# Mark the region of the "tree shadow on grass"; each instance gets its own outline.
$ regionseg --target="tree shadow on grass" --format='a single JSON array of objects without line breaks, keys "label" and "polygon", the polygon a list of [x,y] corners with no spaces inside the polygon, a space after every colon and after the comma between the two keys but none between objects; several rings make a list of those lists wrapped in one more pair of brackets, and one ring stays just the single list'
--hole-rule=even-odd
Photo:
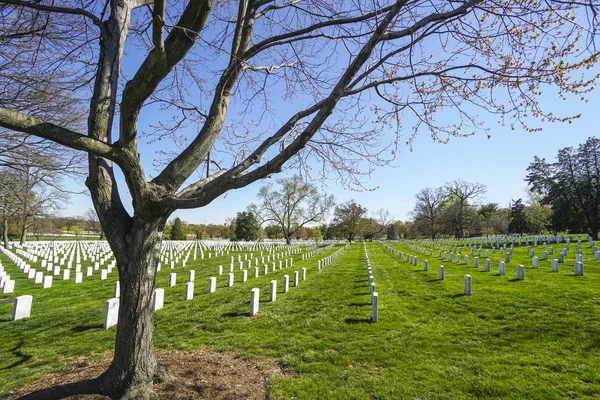
[{"label": "tree shadow on grass", "polygon": [[12,364],[2,368],[0,370],[4,370],[11,369],[20,365],[21,364],[26,363],[30,358],[31,360],[32,355],[23,353],[20,349],[23,345],[25,343],[21,340],[16,346],[9,350],[15,357],[19,358],[21,359],[17,361]]},{"label": "tree shadow on grass", "polygon": [[75,333],[79,333],[84,332],[90,330],[101,330],[103,327],[102,323],[97,325],[86,325],[88,326],[82,325],[76,326],[72,328],[71,327],[71,331]]},{"label": "tree shadow on grass", "polygon": [[460,294],[456,294],[452,296],[450,297],[452,298],[458,298],[467,296],[463,293],[458,293]]},{"label": "tree shadow on grass", "polygon": [[[18,398],[18,400],[55,400],[62,399],[77,395],[88,394],[98,394],[100,388],[97,379],[89,379],[67,384],[59,385],[45,389],[41,389]],[[5,396],[0,396],[0,399],[5,398]]]}]

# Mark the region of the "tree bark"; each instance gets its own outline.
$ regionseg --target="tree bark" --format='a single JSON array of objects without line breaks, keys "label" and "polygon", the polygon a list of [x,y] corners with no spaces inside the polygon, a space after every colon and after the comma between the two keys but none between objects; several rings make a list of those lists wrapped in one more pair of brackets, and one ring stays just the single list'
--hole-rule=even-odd
[{"label": "tree bark", "polygon": [[[145,218],[135,218],[130,230],[125,238],[120,238],[127,245],[114,252],[119,272],[120,290],[120,303],[114,357],[109,369],[99,378],[102,391],[110,396],[122,399],[151,399],[153,382],[162,375],[153,351],[153,293],[155,286],[156,269],[166,217]],[[110,240],[118,240],[118,238],[108,234]]]}]

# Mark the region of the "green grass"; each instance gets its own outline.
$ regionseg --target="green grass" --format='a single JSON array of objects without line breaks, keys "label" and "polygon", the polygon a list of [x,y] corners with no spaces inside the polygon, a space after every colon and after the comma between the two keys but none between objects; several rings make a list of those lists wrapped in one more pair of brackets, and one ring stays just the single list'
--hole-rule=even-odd
[{"label": "green grass", "polygon": [[[419,257],[419,266],[412,266],[372,242],[366,246],[379,295],[379,323],[369,323],[371,311],[363,244],[351,245],[334,263],[318,272],[316,266],[319,255],[303,262],[295,255],[293,267],[263,275],[241,282],[237,273],[234,287],[225,287],[230,256],[200,260],[184,268],[178,267],[178,286],[167,288],[169,268],[162,267],[156,286],[165,288],[165,308],[155,313],[155,349],[207,349],[235,351],[245,358],[276,358],[286,374],[271,383],[270,396],[275,399],[463,399],[471,398],[556,399],[600,398],[600,293],[600,262],[592,261],[591,251],[584,242],[584,277],[573,276],[576,242],[572,244],[559,273],[550,273],[550,261],[541,261],[539,270],[532,269],[526,246],[516,247],[505,276],[498,276],[499,251],[491,255],[492,271],[485,273],[483,256],[478,269],[473,268],[473,255],[469,266],[452,263],[431,256],[407,251]],[[0,305],[0,393],[56,370],[67,360],[111,350],[115,330],[101,330],[104,302],[111,296],[116,273],[104,282],[93,280],[79,285],[55,280],[53,288],[43,291],[15,271],[15,266],[2,259],[6,270],[17,279],[17,294],[34,295],[32,319],[9,322],[12,305]],[[307,280],[285,294],[281,293],[283,275],[307,267]],[[183,301],[187,269],[196,269],[195,300]],[[261,288],[260,315],[248,318],[250,288]],[[207,294],[208,277],[215,276],[218,264],[226,265],[223,277],[218,277],[216,293]],[[463,276],[468,272],[473,278],[473,296],[463,296]],[[270,279],[277,279],[279,292],[276,303],[268,303]],[[515,281],[517,264],[525,265],[525,281]],[[446,280],[438,281],[438,265],[445,265]],[[429,260],[429,272],[423,272],[422,260]],[[392,246],[407,253],[404,243]],[[541,257],[541,245],[533,249]],[[555,253],[563,246],[554,244]]]}]

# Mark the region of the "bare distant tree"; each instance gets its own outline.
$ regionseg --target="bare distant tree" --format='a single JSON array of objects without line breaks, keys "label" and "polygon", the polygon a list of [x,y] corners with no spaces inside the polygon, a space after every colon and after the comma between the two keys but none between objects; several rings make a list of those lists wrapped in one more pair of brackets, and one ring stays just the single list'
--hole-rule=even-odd
[{"label": "bare distant tree", "polygon": [[453,208],[455,217],[454,232],[456,238],[460,238],[464,237],[465,229],[465,219],[469,216],[473,213],[467,214],[465,211],[469,204],[472,204],[484,196],[487,190],[486,186],[480,183],[474,183],[461,180],[456,180],[446,183],[446,191],[451,202],[457,204]]},{"label": "bare distant tree", "polygon": [[[525,121],[529,115],[551,121],[568,121],[576,116],[559,116],[540,107],[543,86],[550,86],[562,96],[585,97],[596,80],[594,67],[599,57],[593,43],[597,35],[599,6],[596,2],[541,1],[420,1],[402,0],[386,2],[241,0],[232,1],[192,0],[186,3],[136,0],[74,2],[0,0],[0,126],[17,134],[34,135],[87,153],[89,173],[87,185],[118,265],[121,294],[114,360],[92,389],[115,397],[150,398],[154,377],[165,376],[153,353],[153,317],[151,303],[160,244],[166,221],[175,210],[203,207],[227,192],[248,185],[291,166],[356,185],[364,175],[395,157],[403,120],[415,121],[408,143],[425,127],[438,142],[484,130],[483,122],[490,113],[501,122],[534,131]],[[36,109],[44,97],[60,103],[70,98],[85,101],[87,127],[82,130],[69,125],[62,112],[43,114]],[[132,201],[132,216],[125,210],[115,178],[114,163],[122,170]],[[159,157],[153,157],[139,146],[140,139],[155,142]],[[147,174],[141,160],[154,159],[156,174]],[[139,118],[143,110],[157,118],[153,127]],[[435,118],[439,111],[454,117],[448,124]]]},{"label": "bare distant tree", "polygon": [[416,201],[415,206],[411,214],[415,225],[419,227],[429,236],[433,239],[435,239],[437,232],[437,227],[439,218],[443,209],[442,205],[447,196],[446,191],[442,187],[433,189],[429,188],[423,189],[415,195]]}]

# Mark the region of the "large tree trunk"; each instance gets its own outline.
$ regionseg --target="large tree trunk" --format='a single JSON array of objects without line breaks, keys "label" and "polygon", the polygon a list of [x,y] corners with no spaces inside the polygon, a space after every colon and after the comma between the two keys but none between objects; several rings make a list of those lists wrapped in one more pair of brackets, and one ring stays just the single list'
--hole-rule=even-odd
[{"label": "large tree trunk", "polygon": [[[100,384],[104,393],[120,399],[143,399],[150,398],[152,394],[152,385],[157,377],[162,376],[153,351],[153,312],[152,301],[155,284],[156,269],[165,221],[166,219],[141,220],[135,218],[130,231],[125,238],[121,238],[127,246],[116,247],[115,257],[118,265],[120,288],[120,303],[114,357],[110,367],[100,378]],[[115,240],[116,238],[109,234],[110,239]]]}]

